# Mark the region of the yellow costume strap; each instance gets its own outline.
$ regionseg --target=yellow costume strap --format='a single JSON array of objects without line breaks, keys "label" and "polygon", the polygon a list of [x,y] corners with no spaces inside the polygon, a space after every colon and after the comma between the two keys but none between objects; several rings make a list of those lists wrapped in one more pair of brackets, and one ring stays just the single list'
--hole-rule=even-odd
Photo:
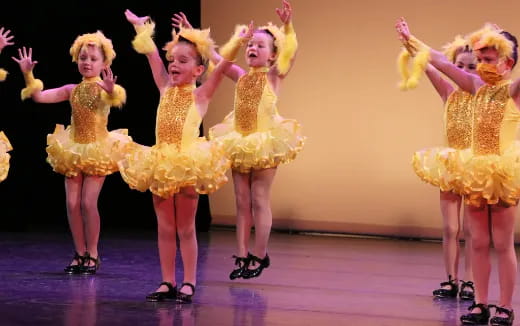
[{"label": "yellow costume strap", "polygon": [[280,74],[285,75],[289,70],[291,66],[291,63],[295,55],[297,50],[298,44],[295,31],[292,22],[288,22],[290,23],[284,25],[283,30],[285,36],[283,42],[281,42],[281,47],[279,50],[279,54],[276,60],[277,69]]},{"label": "yellow costume strap", "polygon": [[226,44],[222,46],[219,52],[222,57],[226,60],[232,62],[236,61],[237,56],[239,51],[241,47],[246,41],[245,39],[239,36],[242,30],[247,29],[247,25],[236,25],[234,33]]},{"label": "yellow costume strap", "polygon": [[9,151],[13,150],[13,148],[10,142],[7,137],[3,131],[0,131],[0,142],[5,144],[7,148],[7,151]]},{"label": "yellow costume strap", "polygon": [[[412,89],[417,87],[420,78],[430,59],[430,48],[419,40],[412,36],[404,45],[408,54],[407,56],[402,50],[398,59],[398,68],[403,79],[399,85],[402,90]],[[409,61],[413,55],[412,66],[412,70],[410,73],[407,66]]]},{"label": "yellow costume strap", "polygon": [[43,82],[39,79],[35,79],[32,70],[28,72],[24,72],[24,77],[26,85],[26,86],[21,92],[21,96],[22,100],[24,100],[31,97],[35,92],[43,90]]},{"label": "yellow costume strap", "polygon": [[0,81],[4,81],[6,78],[8,73],[5,69],[1,69],[0,67]]},{"label": "yellow costume strap", "polygon": [[118,85],[114,85],[114,88],[111,94],[109,94],[105,91],[101,91],[101,98],[105,103],[110,104],[111,107],[116,107],[121,108],[126,101],[126,92],[124,88]]},{"label": "yellow costume strap", "polygon": [[132,42],[133,48],[139,53],[144,54],[148,54],[153,52],[157,49],[153,39],[155,24],[156,23],[150,22],[142,25],[134,25],[137,34]]}]

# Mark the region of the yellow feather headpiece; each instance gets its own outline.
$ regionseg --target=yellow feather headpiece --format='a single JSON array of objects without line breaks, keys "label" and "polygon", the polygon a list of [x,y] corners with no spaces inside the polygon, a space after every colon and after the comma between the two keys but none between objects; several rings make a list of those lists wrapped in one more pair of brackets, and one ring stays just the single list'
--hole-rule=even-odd
[{"label": "yellow feather headpiece", "polygon": [[170,61],[171,52],[175,45],[179,42],[179,38],[181,37],[191,42],[195,45],[197,51],[201,56],[206,64],[210,58],[212,52],[215,47],[215,43],[210,36],[210,28],[202,30],[191,28],[181,28],[177,34],[174,28],[172,32],[172,41],[168,42],[163,48],[166,52],[166,58]]},{"label": "yellow feather headpiece", "polygon": [[514,47],[513,43],[509,40],[494,26],[490,24],[486,24],[484,27],[470,35],[469,40],[471,46],[473,50],[477,50],[482,49],[487,47],[491,47],[497,50],[501,58],[508,58],[512,57],[513,53]]},{"label": "yellow feather headpiece", "polygon": [[457,35],[453,41],[443,46],[443,52],[446,57],[450,62],[454,63],[458,54],[459,54],[467,47],[468,47],[468,51],[471,52],[471,48],[469,44],[468,40],[460,35]]},{"label": "yellow feather headpiece", "polygon": [[274,45],[277,49],[277,54],[279,54],[284,44],[285,36],[284,31],[283,33],[282,29],[275,25],[270,22],[267,23],[269,24],[259,27],[258,30],[266,30],[273,35],[274,39]]},{"label": "yellow feather headpiece", "polygon": [[78,36],[75,40],[73,44],[70,49],[70,53],[72,57],[72,62],[77,62],[78,60],[79,53],[83,45],[94,45],[101,49],[104,55],[104,63],[109,66],[110,66],[112,62],[116,55],[115,50],[114,52],[112,41],[106,37],[100,30],[95,33],[89,33]]}]

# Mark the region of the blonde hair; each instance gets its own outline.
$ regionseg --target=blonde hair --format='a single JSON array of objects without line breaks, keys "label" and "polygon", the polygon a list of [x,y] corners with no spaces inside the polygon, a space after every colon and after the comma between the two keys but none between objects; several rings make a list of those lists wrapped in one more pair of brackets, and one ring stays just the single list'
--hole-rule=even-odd
[{"label": "blonde hair", "polygon": [[96,33],[83,34],[77,37],[74,42],[70,49],[70,53],[72,57],[72,62],[77,62],[81,48],[85,45],[95,45],[100,49],[103,54],[104,58],[104,63],[109,67],[116,55],[115,50],[114,52],[112,41],[105,36],[99,29]]}]

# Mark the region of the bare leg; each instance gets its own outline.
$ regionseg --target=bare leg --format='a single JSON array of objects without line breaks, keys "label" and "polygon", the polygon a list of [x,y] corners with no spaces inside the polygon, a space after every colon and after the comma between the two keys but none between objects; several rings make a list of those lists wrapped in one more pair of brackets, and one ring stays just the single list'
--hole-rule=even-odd
[{"label": "bare leg", "polygon": [[[159,255],[163,282],[168,282],[175,286],[175,267],[176,245],[176,227],[173,202],[173,197],[166,199],[153,195],[153,202],[158,224],[158,241]],[[168,287],[162,284],[155,292],[168,292]]]},{"label": "bare leg", "polygon": [[272,215],[270,202],[271,188],[276,172],[276,168],[272,168],[270,169],[266,169],[254,171],[252,173],[251,187],[253,214],[255,226],[255,249],[253,254],[258,257],[263,258],[267,255],[267,247],[272,225]]},{"label": "bare leg", "polygon": [[466,208],[464,208],[463,217],[464,241],[465,270],[464,277],[464,281],[473,281],[473,272],[471,256],[472,246],[472,239],[470,223],[468,215]]},{"label": "bare leg", "polygon": [[[190,187],[181,189],[181,192],[175,195],[175,200],[177,231],[179,238],[180,249],[184,268],[184,282],[190,283],[196,286],[196,273],[198,249],[195,227],[195,217],[197,206],[199,196],[195,189]],[[191,287],[185,286],[178,290],[181,292],[189,295],[193,294]]]},{"label": "bare leg", "polygon": [[[85,224],[85,230],[87,250],[93,258],[98,258],[98,246],[100,231],[100,217],[98,209],[98,200],[101,189],[105,180],[105,176],[84,176],[83,182],[82,193],[81,206]],[[94,265],[94,261],[89,261],[89,265]]]},{"label": "bare leg", "polygon": [[[497,205],[491,206],[492,221],[491,219],[493,243],[497,254],[500,289],[500,295],[499,306],[512,309],[512,300],[515,286],[517,269],[517,259],[514,247],[514,229],[516,206],[508,207],[504,207]],[[505,315],[501,317],[507,317]]]},{"label": "bare leg", "polygon": [[[472,240],[472,245],[471,258],[474,265],[473,273],[475,286],[475,303],[488,304],[488,291],[490,272],[490,245],[489,222],[489,206],[485,204],[477,208],[466,204],[465,208],[468,213],[469,225],[471,229]],[[481,310],[477,308],[473,312],[477,313]]]},{"label": "bare leg", "polygon": [[443,218],[443,250],[445,267],[447,276],[451,276],[455,281],[458,281],[458,268],[460,247],[459,246],[460,217],[461,197],[450,192],[440,192],[440,205]]},{"label": "bare leg", "polygon": [[247,257],[249,249],[249,243],[253,219],[252,216],[251,191],[251,174],[247,173],[241,173],[234,171],[232,173],[234,185],[234,189],[236,200],[237,221],[236,222],[236,233],[238,248],[238,257]]},{"label": "bare leg", "polygon": [[[74,177],[66,178],[65,179],[66,205],[68,220],[76,252],[81,256],[87,250],[84,229],[84,225],[81,210],[81,203],[83,176],[79,175]],[[77,265],[79,262],[75,260],[70,265]]]}]

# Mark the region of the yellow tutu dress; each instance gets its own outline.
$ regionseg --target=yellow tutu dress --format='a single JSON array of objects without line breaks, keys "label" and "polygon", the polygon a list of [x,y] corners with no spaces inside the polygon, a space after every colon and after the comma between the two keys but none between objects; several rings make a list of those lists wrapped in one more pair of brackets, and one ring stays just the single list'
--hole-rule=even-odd
[{"label": "yellow tutu dress", "polygon": [[7,177],[10,165],[9,163],[10,157],[11,156],[7,153],[13,149],[8,139],[3,131],[0,131],[0,182],[4,181]]},{"label": "yellow tutu dress", "polygon": [[470,148],[471,144],[472,122],[472,94],[461,90],[456,90],[450,94],[445,104],[444,117],[445,142],[448,146],[428,148],[415,152],[412,158],[412,167],[421,180],[440,188],[443,191],[454,191],[457,180],[454,174],[450,173],[446,167],[446,161],[451,152]]},{"label": "yellow tutu dress", "polygon": [[505,80],[493,85],[485,85],[478,90],[473,99],[473,120],[472,147],[462,151],[456,151],[449,153],[446,163],[447,169],[458,179],[454,184],[455,190],[465,196],[465,203],[479,207],[482,203],[495,204],[500,202],[510,205],[515,205],[520,197],[520,143],[515,141],[518,125],[520,121],[520,113],[510,95],[511,80]]},{"label": "yellow tutu dress", "polygon": [[215,191],[227,181],[226,172],[229,167],[230,163],[226,157],[221,144],[212,141],[208,141],[203,137],[199,137],[199,130],[202,119],[197,109],[193,94],[196,85],[187,85],[178,87],[171,87],[166,90],[159,103],[156,122],[156,145],[151,147],[140,146],[126,155],[125,159],[119,162],[120,174],[132,189],[143,191],[149,190],[154,194],[163,198],[168,198],[172,196],[184,187],[194,187],[198,193],[207,194]]},{"label": "yellow tutu dress", "polygon": [[238,80],[235,93],[234,111],[227,115],[222,123],[210,128],[209,137],[222,143],[228,156],[231,160],[232,169],[244,173],[248,173],[252,170],[272,168],[282,163],[287,163],[293,160],[302,149],[306,138],[301,135],[301,126],[297,121],[280,117],[276,107],[277,96],[272,89],[267,78],[268,68],[253,68]]},{"label": "yellow tutu dress", "polygon": [[[46,150],[48,154],[47,161],[52,167],[54,171],[71,178],[81,173],[88,175],[103,176],[108,175],[118,170],[117,162],[123,158],[125,153],[135,146],[125,129],[120,129],[108,132],[107,127],[108,117],[111,105],[107,93],[96,83],[100,77],[85,79],[72,90],[70,100],[72,109],[71,118],[71,125],[66,128],[62,125],[56,125],[55,131],[47,136],[47,146]],[[116,85],[117,90],[122,90],[121,86]]]}]

